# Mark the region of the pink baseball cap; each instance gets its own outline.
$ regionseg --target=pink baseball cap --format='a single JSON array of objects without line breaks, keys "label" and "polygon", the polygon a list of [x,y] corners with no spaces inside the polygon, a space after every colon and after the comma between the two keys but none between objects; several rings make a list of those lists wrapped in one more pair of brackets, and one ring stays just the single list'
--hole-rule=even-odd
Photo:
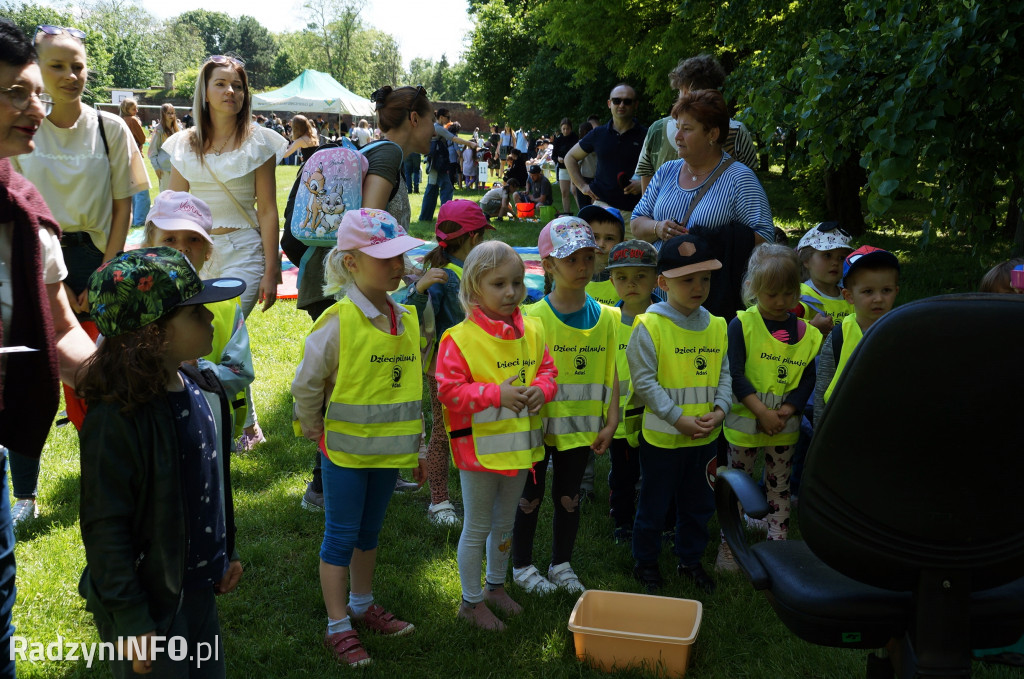
[{"label": "pink baseball cap", "polygon": [[439,211],[436,225],[446,221],[451,221],[460,225],[460,229],[448,235],[435,226],[435,234],[441,247],[444,247],[444,243],[467,233],[486,228],[495,229],[490,223],[477,202],[465,199],[454,199],[443,204]]},{"label": "pink baseball cap", "polygon": [[584,220],[571,216],[563,216],[550,221],[542,230],[539,235],[538,246],[539,254],[542,259],[551,256],[558,258],[563,258],[581,249],[598,247],[590,227]]},{"label": "pink baseball cap", "polygon": [[337,249],[345,251],[359,251],[371,257],[385,259],[402,254],[424,244],[423,240],[409,236],[404,228],[387,211],[368,208],[361,208],[357,210],[350,210],[345,213],[339,226],[337,236]]},{"label": "pink baseball cap", "polygon": [[169,231],[176,230],[188,230],[203,236],[208,242],[212,244],[210,233],[212,226],[212,212],[204,201],[187,192],[179,192],[167,190],[160,193],[154,201],[149,211],[146,222],[151,222],[160,229]]}]

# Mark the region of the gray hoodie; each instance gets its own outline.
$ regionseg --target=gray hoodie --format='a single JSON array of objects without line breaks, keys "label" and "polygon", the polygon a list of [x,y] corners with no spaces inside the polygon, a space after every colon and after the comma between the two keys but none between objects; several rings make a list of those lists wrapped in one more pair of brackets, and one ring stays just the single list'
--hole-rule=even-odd
[{"label": "gray hoodie", "polygon": [[[647,406],[653,413],[666,422],[673,423],[683,414],[681,408],[675,404],[658,381],[658,356],[651,336],[644,325],[634,327],[626,353],[629,365],[631,382],[638,401]],[[660,302],[649,307],[647,313],[663,316],[683,329],[699,332],[705,330],[710,323],[711,314],[702,306],[687,317],[666,302]],[[732,397],[732,383],[727,354],[723,350],[722,363],[714,404],[721,407],[725,413],[729,413]]]}]

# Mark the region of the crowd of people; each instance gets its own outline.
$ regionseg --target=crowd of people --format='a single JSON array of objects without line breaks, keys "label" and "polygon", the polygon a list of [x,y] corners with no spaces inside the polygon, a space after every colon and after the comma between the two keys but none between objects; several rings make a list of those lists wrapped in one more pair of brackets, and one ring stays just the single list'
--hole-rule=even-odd
[{"label": "crowd of people", "polygon": [[[120,116],[97,112],[81,102],[88,72],[81,30],[41,25],[31,39],[0,19],[0,298],[2,302],[0,442],[7,450],[15,503],[0,497],[0,626],[8,642],[14,598],[14,525],[35,516],[40,457],[65,383],[81,442],[80,520],[87,565],[79,588],[103,641],[131,638],[139,652],[111,663],[116,677],[137,673],[225,676],[216,597],[236,589],[244,573],[235,529],[230,460],[265,441],[253,395],[255,375],[246,320],[258,304],[264,313],[275,304],[280,270],[275,168],[287,156],[312,159],[327,138],[347,136],[361,158],[361,208],[344,211],[331,244],[305,245],[297,304],[312,320],[291,384],[295,433],[309,439],[315,467],[301,504],[325,515],[319,575],[327,619],[322,643],[337,662],[356,667],[372,662],[359,634],[409,635],[416,627],[385,609],[374,593],[376,554],[393,491],[429,483],[428,521],[462,528],[457,555],[461,593],[457,617],[494,632],[524,609],[506,589],[509,567],[519,594],[586,590],[572,565],[582,500],[594,496],[593,455],[609,454],[610,535],[632,551],[635,578],[652,594],[664,585],[658,563],[667,531],[680,576],[704,593],[715,591],[716,580],[702,562],[714,510],[713,479],[721,463],[750,473],[762,457],[770,511],[762,527],[770,540],[786,540],[802,450],[863,334],[896,304],[901,264],[893,254],[866,244],[856,248],[842,226],[830,221],[811,228],[793,249],[783,243],[757,175],[749,133],[728,115],[721,66],[705,55],[681,61],[669,78],[679,95],[670,115],[646,129],[637,119],[638,93],[624,82],[610,89],[607,122],[562,120],[554,140],[504,126],[464,139],[445,108],[434,110],[423,87],[381,87],[372,94],[378,130],[363,120],[349,132],[300,115],[254,121],[246,67],[235,57],[210,56],[199,69],[189,121],[183,127],[166,104],[147,143],[160,188],[153,202],[141,154],[147,142],[134,100],[123,103]],[[485,237],[520,202],[552,206],[555,190],[543,167],[552,167],[565,213],[546,222],[536,240],[546,281],[543,299],[525,306],[525,262],[511,246]],[[437,244],[415,268],[405,255],[425,242],[410,235],[410,193],[420,192],[420,156],[428,161],[420,220],[434,222]],[[216,645],[219,651],[206,667],[158,653],[145,642],[156,634]],[[534,545],[549,477],[553,511],[550,559],[537,568]],[[502,181],[477,201],[452,198],[455,183],[476,186],[480,161]],[[1010,261],[985,277],[987,292],[1024,292]],[[123,252],[133,213],[143,230],[143,248]],[[464,513],[460,517],[448,488],[449,464],[457,467]],[[738,568],[723,540],[712,571]],[[429,432],[421,416],[425,401],[433,414]],[[15,676],[13,655],[0,675]]]}]

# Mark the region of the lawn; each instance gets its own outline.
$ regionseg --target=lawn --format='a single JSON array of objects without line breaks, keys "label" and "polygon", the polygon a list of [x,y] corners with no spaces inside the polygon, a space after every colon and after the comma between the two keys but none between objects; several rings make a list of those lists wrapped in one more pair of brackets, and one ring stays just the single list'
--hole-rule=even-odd
[{"label": "lawn", "polygon": [[[290,301],[280,301],[267,313],[254,312],[249,321],[256,366],[255,401],[269,442],[233,460],[238,544],[246,572],[237,591],[218,600],[229,677],[317,677],[346,675],[320,646],[326,620],[316,571],[324,516],[302,510],[299,504],[313,459],[313,445],[291,435],[289,386],[310,318]],[[426,519],[427,490],[393,497],[381,538],[374,594],[382,605],[417,625],[414,635],[396,640],[363,636],[374,663],[359,674],[366,677],[594,677],[605,676],[578,663],[566,624],[575,600],[571,595],[529,596],[510,585],[510,593],[526,607],[523,615],[511,620],[504,635],[479,631],[455,620],[460,592],[456,562],[459,530],[432,526]],[[18,595],[14,616],[17,633],[31,641],[87,642],[98,638],[76,588],[85,560],[78,527],[78,443],[73,426],[53,429],[44,453],[40,491],[41,517],[18,534]],[[777,619],[765,600],[741,575],[720,575],[718,593],[705,597],[675,577],[673,556],[665,549],[661,562],[668,596],[702,599],[705,613],[688,677],[695,679],[845,678],[863,675],[865,652],[814,647],[795,638]],[[1004,247],[991,245],[978,249],[952,236],[935,237],[926,251],[917,246],[915,206],[906,206],[893,223],[859,241],[896,251],[904,265],[900,300],[973,289],[986,267],[1008,254]],[[598,459],[598,500],[584,506],[573,564],[583,583],[592,588],[640,592],[630,573],[632,561],[628,548],[613,544],[604,483],[609,465],[604,457]],[[765,181],[779,224],[795,238],[810,225],[798,222],[787,181],[773,175]],[[29,677],[92,677],[84,662],[19,662],[19,674]],[[534,245],[540,224],[503,222],[493,236],[515,245]],[[543,567],[550,553],[550,504],[543,509],[534,562]],[[294,167],[278,168],[278,200],[282,212],[295,172]],[[976,665],[975,677],[990,679],[1020,676],[1009,668]],[[433,224],[416,222],[412,234],[430,238]],[[461,507],[455,468],[448,475],[455,503]],[[418,216],[420,196],[412,195],[413,214]],[[705,556],[710,566],[715,555],[713,543]],[[459,197],[480,196],[480,192],[456,192]],[[621,677],[651,676],[632,670]],[[110,676],[106,666],[97,676]]]}]

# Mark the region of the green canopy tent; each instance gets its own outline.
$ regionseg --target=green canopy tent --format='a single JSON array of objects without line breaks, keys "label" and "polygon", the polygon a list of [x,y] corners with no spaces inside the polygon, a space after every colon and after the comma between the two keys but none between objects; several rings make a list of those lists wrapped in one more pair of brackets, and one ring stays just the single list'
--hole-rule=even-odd
[{"label": "green canopy tent", "polygon": [[346,114],[356,116],[372,117],[375,112],[375,105],[370,100],[360,97],[343,86],[327,73],[307,69],[291,82],[280,89],[253,95],[253,110],[270,110],[281,111]]}]

